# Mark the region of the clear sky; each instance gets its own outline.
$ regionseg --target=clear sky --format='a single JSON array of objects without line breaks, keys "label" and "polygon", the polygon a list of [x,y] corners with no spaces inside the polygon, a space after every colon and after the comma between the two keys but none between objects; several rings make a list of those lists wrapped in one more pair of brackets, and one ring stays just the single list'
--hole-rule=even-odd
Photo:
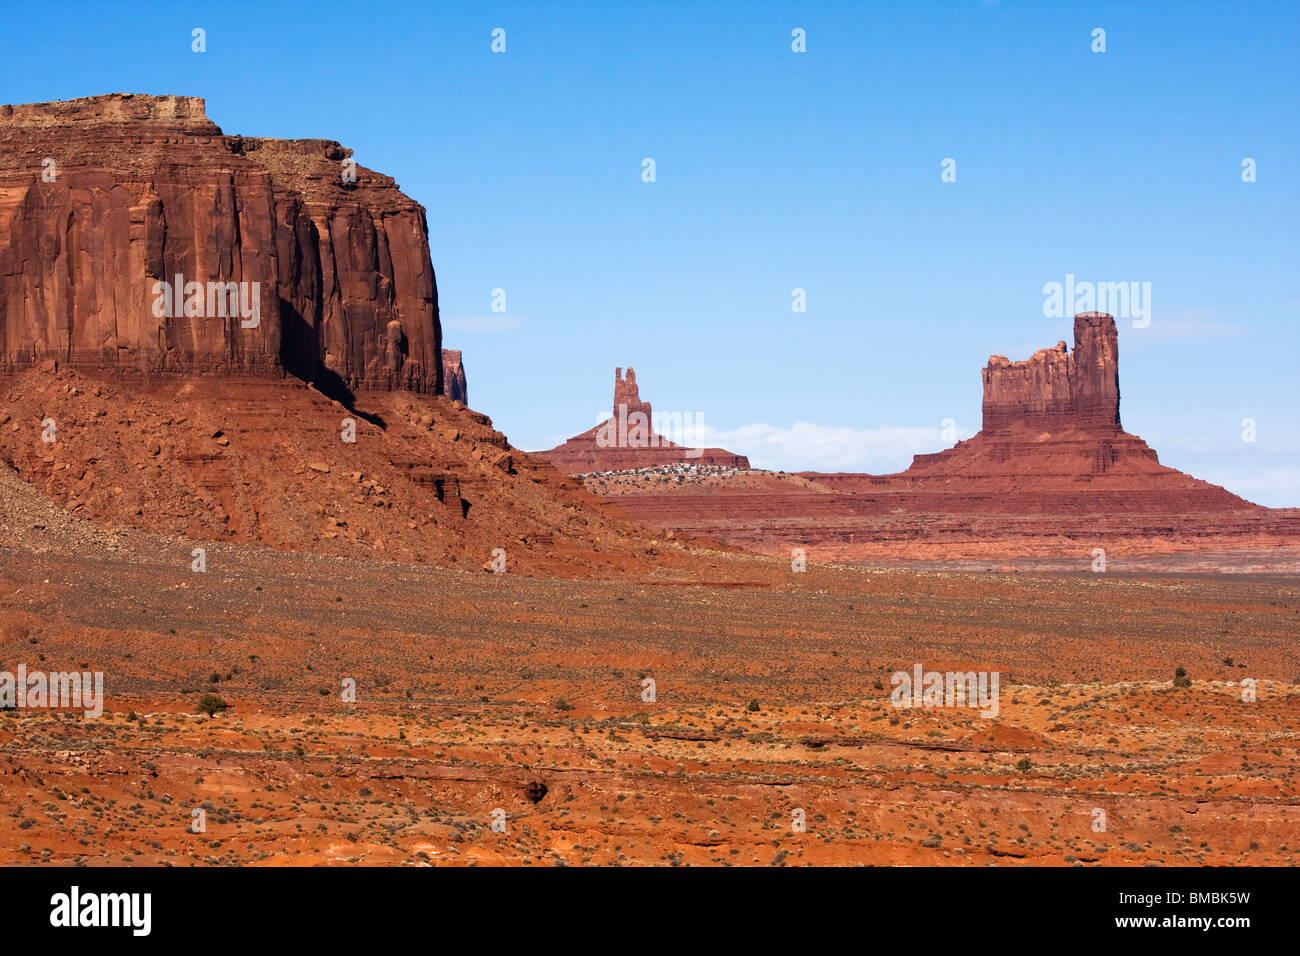
[{"label": "clear sky", "polygon": [[[982,366],[992,352],[1019,359],[1071,335],[1070,318],[1044,316],[1045,282],[1150,282],[1150,325],[1120,321],[1122,418],[1169,463],[1264,504],[1300,506],[1300,386],[1296,347],[1300,302],[1300,3],[863,2],[859,3],[261,3],[42,5],[8,18],[0,42],[0,102],[19,103],[115,92],[194,94],[228,134],[337,139],[427,207],[447,347],[463,349],[472,403],[523,449],[546,448],[591,426],[611,401],[613,367],[632,365],[655,411],[701,414],[714,441],[773,469],[900,470],[915,452],[941,449],[946,418],[962,438],[979,428]],[[206,53],[191,51],[193,28],[206,30]],[[792,289],[805,289],[807,312],[792,312]],[[506,52],[491,51],[493,29],[505,29]],[[493,289],[505,289],[505,313],[492,312]],[[806,53],[792,51],[794,29],[806,31]],[[643,159],[655,159],[655,182],[643,182]],[[1254,159],[1256,182],[1242,182],[1244,159]],[[1245,418],[1255,421],[1255,442],[1242,441]],[[956,181],[941,181],[947,158],[955,160]],[[1095,28],[1105,30],[1105,52],[1093,52]]]}]

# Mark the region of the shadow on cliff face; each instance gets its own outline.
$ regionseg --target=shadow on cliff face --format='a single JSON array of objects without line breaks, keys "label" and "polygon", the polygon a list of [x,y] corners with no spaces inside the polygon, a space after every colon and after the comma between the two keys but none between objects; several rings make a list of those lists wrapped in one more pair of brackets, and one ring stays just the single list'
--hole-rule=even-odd
[{"label": "shadow on cliff face", "polygon": [[280,355],[283,366],[288,373],[312,385],[329,398],[340,403],[351,413],[386,430],[386,424],[381,415],[360,410],[355,405],[356,397],[340,375],[324,366],[320,358],[321,354],[319,333],[290,302],[280,299],[281,338]]}]

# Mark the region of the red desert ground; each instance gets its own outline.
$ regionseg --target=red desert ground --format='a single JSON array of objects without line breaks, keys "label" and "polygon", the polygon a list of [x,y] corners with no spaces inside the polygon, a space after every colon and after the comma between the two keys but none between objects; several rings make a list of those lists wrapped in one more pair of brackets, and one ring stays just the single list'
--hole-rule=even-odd
[{"label": "red desert ground", "polygon": [[[805,864],[1036,865],[1295,864],[1298,848],[1300,512],[1264,508],[1158,463],[1156,451],[1121,426],[1118,339],[1109,314],[1078,314],[1073,338],[1018,362],[994,355],[983,374],[983,430],[895,475],[767,473],[726,449],[691,449],[639,429],[636,443],[602,441],[600,425],[547,452],[522,453],[469,400],[465,360],[444,348],[424,210],[387,176],[357,165],[354,183],[337,175],[351,151],[332,141],[227,136],[194,97],[117,95],[0,108],[0,705],[0,864]],[[103,676],[102,715],[53,704],[71,673]],[[617,373],[612,418],[650,412],[631,369]],[[41,159],[65,156],[56,181],[41,179]]]}]

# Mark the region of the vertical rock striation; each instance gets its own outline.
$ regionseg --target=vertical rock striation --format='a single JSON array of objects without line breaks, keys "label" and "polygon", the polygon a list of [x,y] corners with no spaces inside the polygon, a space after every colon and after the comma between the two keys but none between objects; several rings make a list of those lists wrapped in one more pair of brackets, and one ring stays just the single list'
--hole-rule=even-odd
[{"label": "vertical rock striation", "polygon": [[[357,388],[440,392],[442,369],[436,283],[429,253],[425,209],[399,191],[393,179],[354,164],[351,151],[330,140],[280,140],[225,135],[206,115],[201,98],[115,94],[60,102],[0,107],[0,373],[51,360],[128,379],[192,375],[296,375],[338,395]],[[211,289],[241,292],[249,309],[240,313]],[[160,299],[164,288],[179,291],[172,308]]]},{"label": "vertical rock striation", "polygon": [[1077,315],[1074,322],[1074,352],[1069,352],[1063,340],[1053,348],[1040,350],[1024,361],[1012,362],[1000,355],[991,356],[983,374],[983,431],[987,434],[1004,432],[1013,425],[1049,431],[1070,427],[1114,433],[1120,432],[1117,329],[1112,315],[1090,312]]}]

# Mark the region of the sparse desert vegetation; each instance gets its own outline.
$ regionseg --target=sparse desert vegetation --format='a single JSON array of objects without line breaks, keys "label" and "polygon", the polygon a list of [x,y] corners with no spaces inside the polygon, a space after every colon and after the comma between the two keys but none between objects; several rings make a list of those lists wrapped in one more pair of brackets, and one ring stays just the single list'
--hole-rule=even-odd
[{"label": "sparse desert vegetation", "polygon": [[[818,568],[792,575],[787,562],[718,552],[705,583],[669,571],[611,582],[480,574],[235,547],[213,548],[208,575],[194,575],[162,539],[121,537],[110,550],[90,550],[71,536],[67,550],[8,549],[0,557],[0,643],[7,660],[36,658],[49,670],[87,665],[107,675],[104,717],[19,709],[0,714],[0,863],[200,864],[337,862],[571,865],[1035,864],[1052,865],[1295,864],[1300,835],[1300,688],[1295,680],[1294,641],[1300,622],[1300,581],[1287,577],[1129,577],[939,573]],[[965,708],[895,708],[890,701],[891,674],[914,666],[999,671],[1002,697],[995,719]],[[193,809],[207,810],[206,832],[190,832]],[[1241,680],[1256,679],[1258,700],[1243,701]],[[355,680],[356,704],[343,701],[343,680]],[[806,814],[806,833],[793,830],[794,810]]]}]

